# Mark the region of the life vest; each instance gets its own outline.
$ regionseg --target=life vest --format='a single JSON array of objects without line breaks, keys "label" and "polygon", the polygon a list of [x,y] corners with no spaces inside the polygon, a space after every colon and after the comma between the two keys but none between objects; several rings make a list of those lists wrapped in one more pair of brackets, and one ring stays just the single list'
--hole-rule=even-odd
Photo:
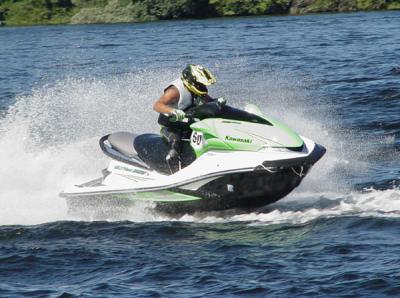
[{"label": "life vest", "polygon": [[187,90],[182,81],[179,77],[177,79],[171,82],[164,90],[164,92],[169,88],[172,86],[176,87],[178,90],[180,95],[179,97],[179,101],[176,103],[172,105],[172,107],[178,109],[182,110],[186,110],[191,107],[194,106],[194,95],[190,92]]},{"label": "life vest", "polygon": [[[164,89],[164,93],[169,87],[173,86],[177,88],[179,92],[179,98],[178,102],[171,105],[172,108],[183,110],[187,110],[195,105],[195,98],[193,94],[187,90],[180,78],[178,78],[172,82]],[[158,123],[162,126],[173,128],[179,130],[189,130],[189,124],[181,122],[171,122],[167,116],[163,114],[159,114]]]}]

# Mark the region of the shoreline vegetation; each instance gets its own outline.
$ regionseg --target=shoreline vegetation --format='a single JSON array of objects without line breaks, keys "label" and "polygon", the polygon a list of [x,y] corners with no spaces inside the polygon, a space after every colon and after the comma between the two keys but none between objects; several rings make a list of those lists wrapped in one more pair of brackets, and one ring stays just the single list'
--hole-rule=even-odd
[{"label": "shoreline vegetation", "polygon": [[369,11],[378,10],[395,10],[400,9],[400,0],[177,0],[173,1],[169,0],[0,0],[0,25],[18,26],[27,25],[66,24],[120,23],[126,23],[145,22],[161,20],[188,19],[234,16],[283,15],[295,15],[311,13],[334,12]]}]

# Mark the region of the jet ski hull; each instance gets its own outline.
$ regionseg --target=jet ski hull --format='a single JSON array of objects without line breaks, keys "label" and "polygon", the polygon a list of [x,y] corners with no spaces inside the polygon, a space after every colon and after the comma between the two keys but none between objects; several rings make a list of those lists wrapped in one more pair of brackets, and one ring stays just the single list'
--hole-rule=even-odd
[{"label": "jet ski hull", "polygon": [[[197,212],[220,211],[230,209],[255,209],[276,202],[288,194],[301,183],[311,166],[304,166],[296,168],[285,168],[273,172],[263,169],[247,172],[227,174],[207,182],[195,190],[187,189],[176,187],[166,190],[151,192],[134,192],[88,195],[80,196],[66,197],[69,210],[71,214],[80,213],[84,210],[96,210],[100,212],[120,212],[142,200],[147,201],[147,198],[151,198],[152,203],[151,208],[158,212],[164,213],[169,215],[190,214]],[[205,183],[200,180],[200,184]]]},{"label": "jet ski hull", "polygon": [[[170,214],[189,213],[208,211],[217,211],[231,209],[252,209],[261,207],[275,202],[283,198],[299,185],[304,176],[297,175],[292,169],[284,169],[275,173],[271,173],[265,170],[246,173],[238,173],[225,175],[210,182],[204,185],[195,191],[175,189],[175,191],[190,195],[201,196],[201,200],[190,201],[186,202],[159,203],[155,206],[157,211]],[[303,175],[309,170],[303,168]]]}]

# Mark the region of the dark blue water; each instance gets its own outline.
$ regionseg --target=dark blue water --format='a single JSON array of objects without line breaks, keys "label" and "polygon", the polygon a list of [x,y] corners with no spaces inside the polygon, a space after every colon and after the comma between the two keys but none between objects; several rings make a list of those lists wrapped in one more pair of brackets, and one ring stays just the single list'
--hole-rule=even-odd
[{"label": "dark blue water", "polygon": [[[286,17],[242,18],[117,25],[21,27],[0,29],[0,268],[0,297],[56,297],[259,297],[312,296],[375,297],[400,295],[400,234],[400,34],[400,12],[380,12]],[[139,205],[120,213],[100,215],[89,210],[81,217],[68,215],[66,203],[57,195],[66,185],[83,182],[96,176],[108,162],[97,147],[97,137],[114,130],[157,131],[156,115],[151,108],[164,86],[177,75],[183,66],[192,62],[208,65],[217,74],[218,84],[211,89],[212,95],[225,97],[232,105],[241,106],[247,102],[255,103],[266,113],[281,119],[304,135],[326,146],[329,152],[312,170],[301,186],[280,202],[252,213],[233,212],[200,214],[171,219],[156,213],[147,205]]]},{"label": "dark blue water", "polygon": [[[400,236],[397,219],[346,217],[316,220],[300,225],[289,225],[249,226],[249,223],[210,224],[186,223],[154,223],[138,224],[130,222],[108,223],[85,223],[63,222],[26,227],[3,227],[0,234],[2,245],[1,266],[1,296],[23,295],[31,297],[55,296],[72,297],[76,295],[100,297],[118,296],[141,297],[193,297],[216,296],[228,297],[239,296],[247,297],[318,296],[380,296],[385,294],[396,296],[400,295],[399,246],[395,244]],[[392,236],[378,236],[384,230]]]}]

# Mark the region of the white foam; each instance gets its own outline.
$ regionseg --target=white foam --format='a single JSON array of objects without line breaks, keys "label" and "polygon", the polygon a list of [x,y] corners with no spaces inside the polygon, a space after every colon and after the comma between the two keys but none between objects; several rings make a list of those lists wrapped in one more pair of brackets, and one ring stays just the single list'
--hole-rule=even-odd
[{"label": "white foam", "polygon": [[[382,217],[400,217],[400,190],[395,188],[394,189],[380,190],[369,189],[362,192],[352,192],[345,196],[343,194],[325,193],[319,197],[315,197],[316,193],[297,196],[290,200],[286,200],[271,206],[270,211],[235,215],[226,217],[217,215],[211,216],[205,214],[194,216],[185,215],[178,220],[188,222],[218,223],[225,222],[247,222],[252,225],[275,224],[302,224],[320,218],[325,218],[341,216],[358,216],[363,217],[367,216]],[[314,205],[318,206],[318,200],[322,197],[333,202],[326,207],[311,207]],[[293,202],[295,199],[297,202],[296,206],[291,208],[295,210],[286,210],[286,207],[290,205],[289,201]],[[308,201],[302,207],[301,200]]]},{"label": "white foam", "polygon": [[65,201],[57,195],[68,184],[82,182],[97,176],[102,168],[106,167],[107,161],[98,148],[98,138],[106,133],[117,130],[152,131],[156,129],[156,115],[151,109],[151,103],[154,99],[159,88],[158,83],[151,79],[151,74],[147,74],[146,84],[140,79],[142,75],[133,74],[125,76],[103,79],[67,79],[33,91],[32,95],[18,98],[17,104],[10,108],[5,118],[0,119],[0,224],[32,224],[69,219]]}]

